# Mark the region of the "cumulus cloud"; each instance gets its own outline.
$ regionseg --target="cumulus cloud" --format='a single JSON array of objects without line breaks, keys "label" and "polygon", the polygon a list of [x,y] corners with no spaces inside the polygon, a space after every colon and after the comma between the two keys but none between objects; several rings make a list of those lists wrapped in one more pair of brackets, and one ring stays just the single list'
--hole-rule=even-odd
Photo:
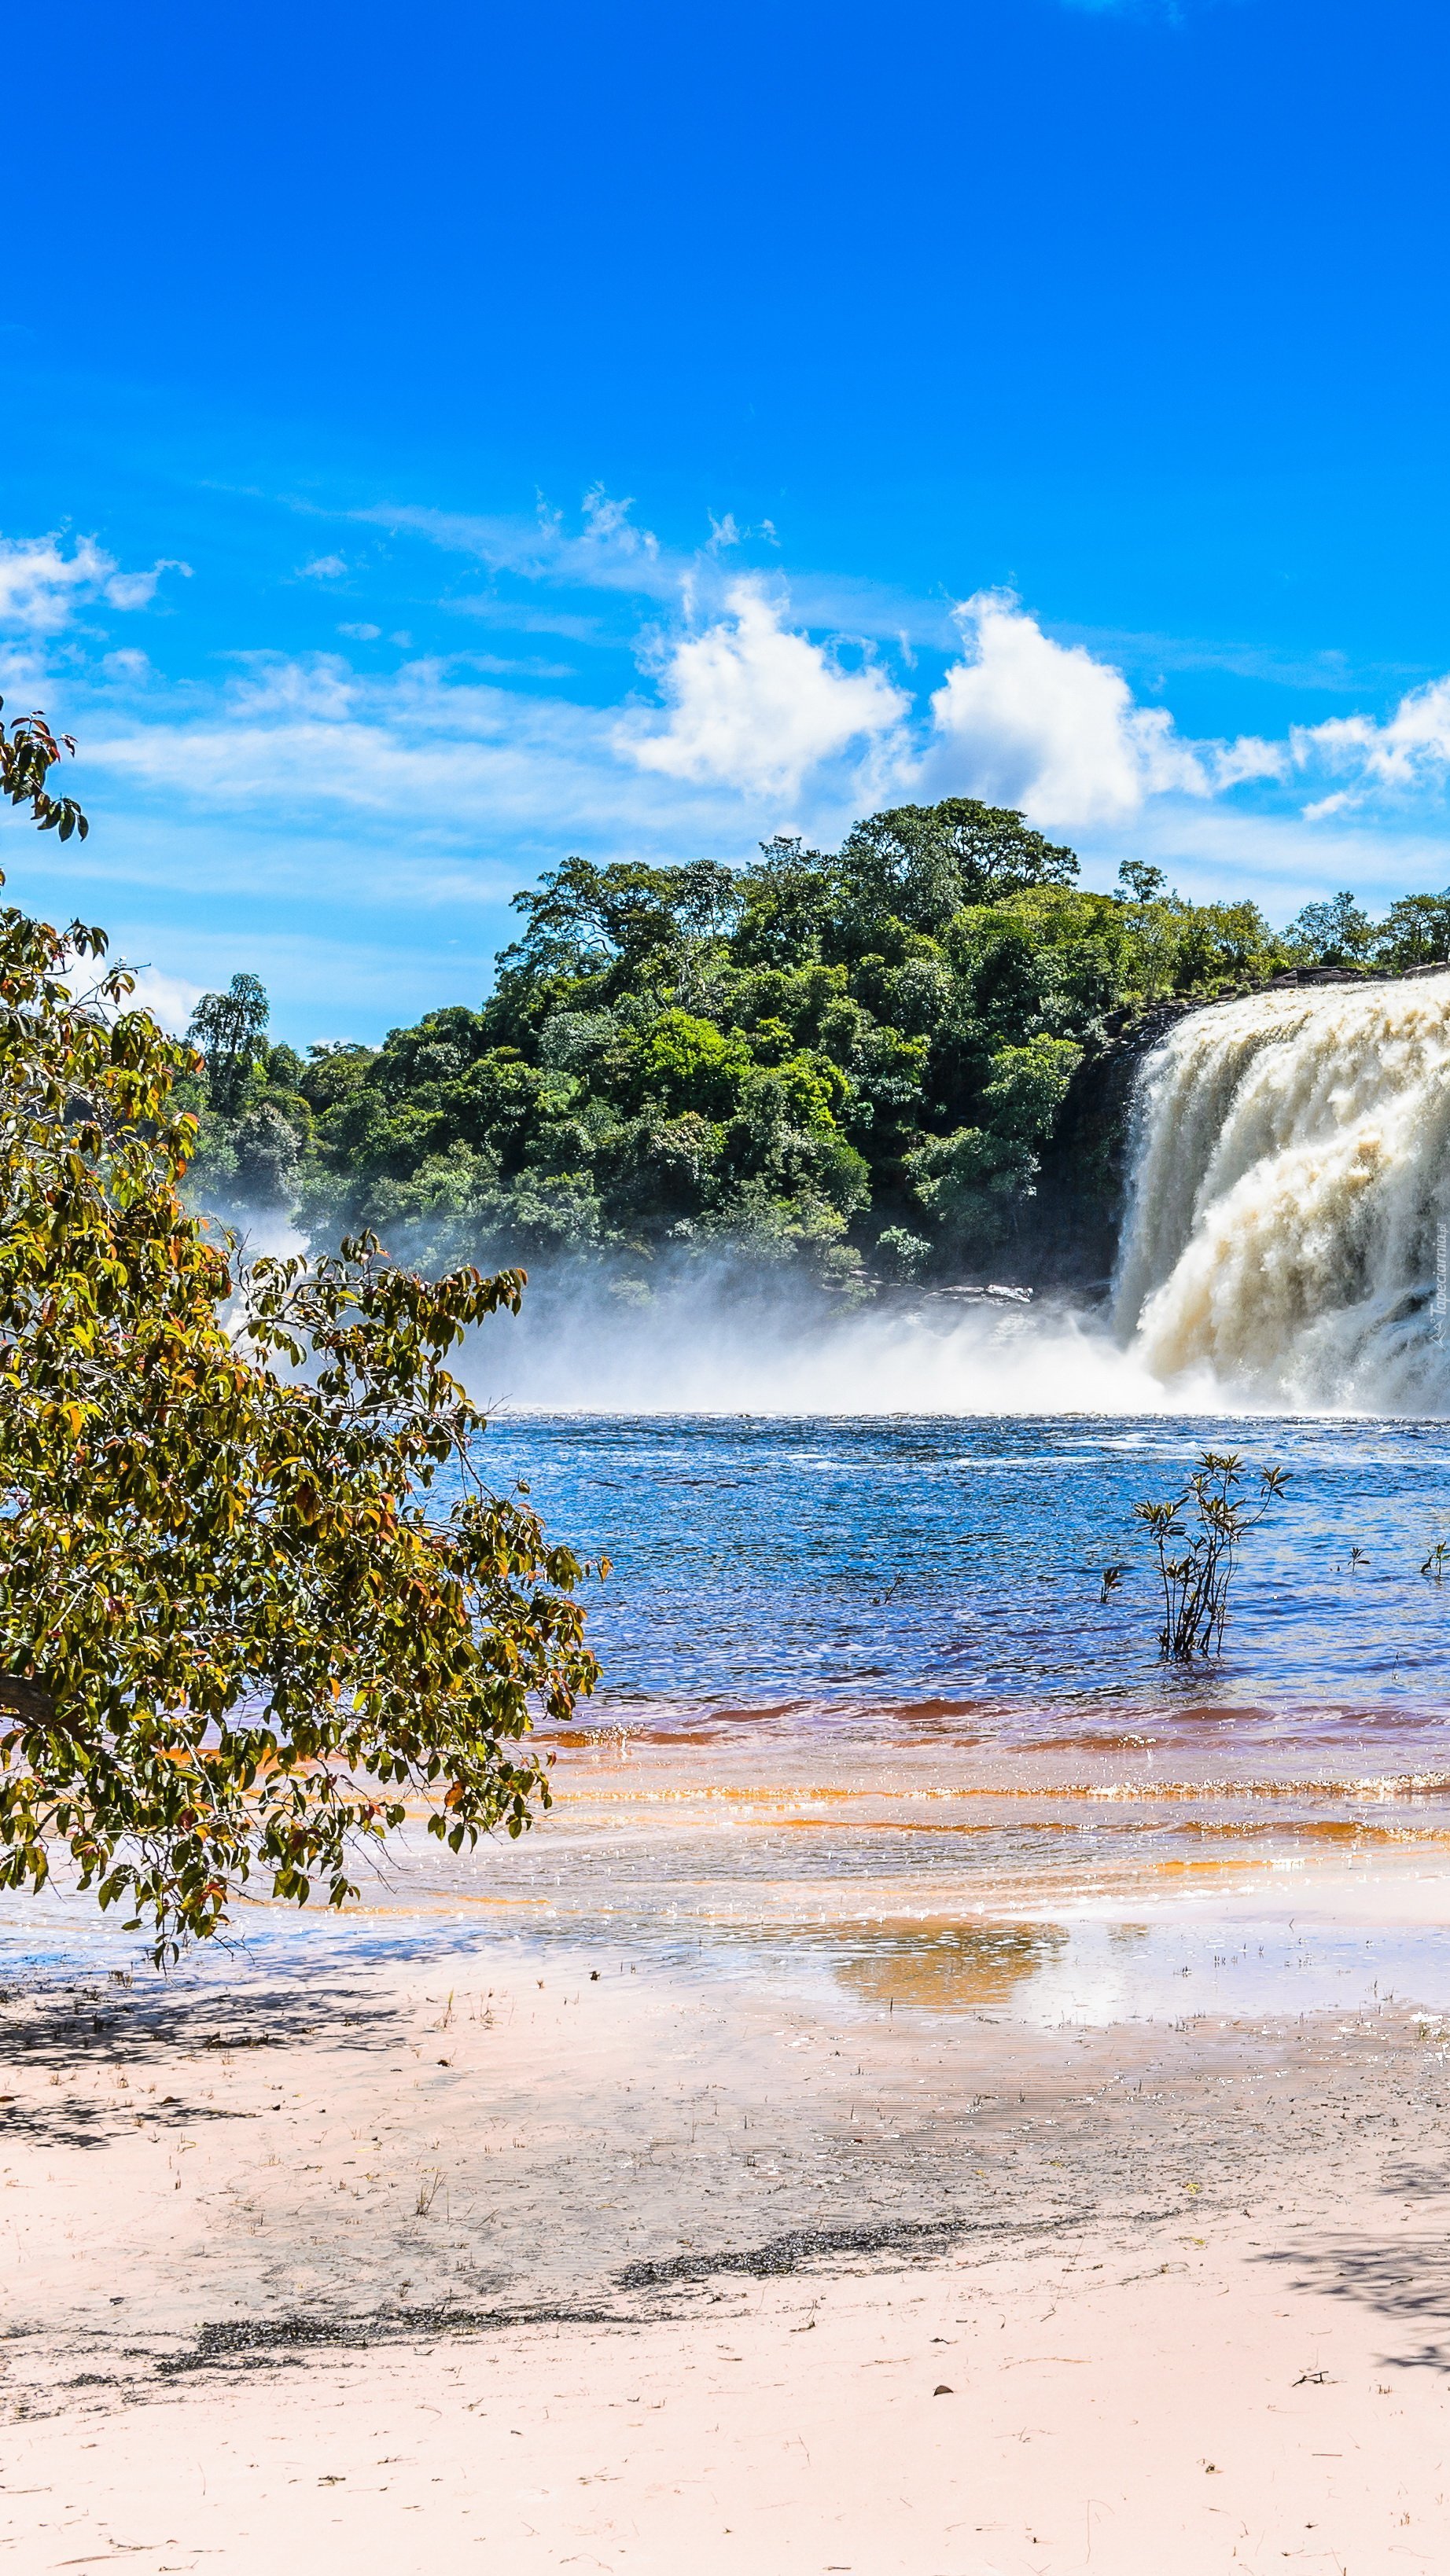
[{"label": "cumulus cloud", "polygon": [[0,539],[0,629],[37,637],[58,632],[67,624],[80,604],[102,600],[122,612],[148,606],[164,571],[174,570],[189,578],[190,567],[174,559],[160,559],[148,572],[122,573],[115,559],[89,538],[77,539],[68,555],[58,535],[28,539]]},{"label": "cumulus cloud", "polygon": [[1245,735],[1230,741],[1191,741],[1179,734],[1166,710],[1138,706],[1121,671],[1078,645],[1061,646],[1007,593],[983,593],[958,611],[968,647],[932,699],[933,743],[921,770],[945,793],[948,776],[986,798],[1022,806],[1040,823],[1084,828],[1133,816],[1154,797],[1214,798],[1244,784],[1281,784],[1317,773],[1346,783],[1301,808],[1310,823],[1373,805],[1381,809],[1443,795],[1450,782],[1450,675],[1411,689],[1383,721],[1360,713],[1292,727],[1283,741]]},{"label": "cumulus cloud", "polygon": [[749,581],[737,583],[727,594],[726,613],[697,633],[685,635],[662,650],[658,680],[668,711],[663,725],[621,727],[616,738],[619,748],[642,768],[671,778],[701,783],[717,782],[758,794],[793,794],[810,773],[856,746],[867,746],[897,732],[909,712],[909,699],[873,664],[844,669],[830,650],[786,624],[783,604]]},{"label": "cumulus cloud", "polygon": [[[960,793],[1020,807],[1109,875],[1126,851],[1231,877],[1241,847],[1244,883],[1315,876],[1308,849],[1337,845],[1330,817],[1346,805],[1381,816],[1398,800],[1450,785],[1450,678],[1411,692],[1383,722],[1358,714],[1272,740],[1189,740],[1163,706],[1139,703],[1112,638],[1064,643],[1008,593],[980,591],[929,637],[909,602],[855,596],[849,583],[778,579],[742,564],[743,530],[725,516],[698,555],[668,557],[624,502],[595,489],[569,529],[547,509],[533,523],[444,520],[424,512],[386,514],[512,580],[509,626],[635,649],[652,685],[633,699],[597,703],[562,661],[508,651],[416,657],[402,630],[383,629],[407,660],[387,670],[373,651],[236,659],[227,683],[206,672],[181,684],[81,632],[42,700],[82,741],[87,775],[105,775],[113,825],[132,818],[124,871],[131,881],[191,883],[197,816],[206,816],[209,850],[237,852],[238,884],[317,896],[320,872],[343,903],[407,874],[410,901],[467,906],[492,900],[565,850],[702,850],[742,859],[762,832],[797,827],[826,847],[872,806]],[[94,539],[0,540],[0,651],[31,657],[88,602],[149,598],[163,569],[126,574]],[[336,625],[338,555],[312,562],[333,645],[382,641],[373,618]],[[914,676],[912,649],[944,650],[939,686]],[[88,842],[86,867],[106,873],[115,833]],[[465,603],[490,624],[505,614],[493,596]],[[640,617],[661,621],[640,644]]]},{"label": "cumulus cloud", "polygon": [[[453,599],[449,607],[511,628],[559,633],[582,643],[624,642],[611,596],[653,600],[694,623],[649,657],[665,703],[663,717],[621,710],[610,738],[612,753],[635,771],[751,797],[790,795],[829,772],[842,795],[970,793],[1021,806],[1044,826],[1081,833],[1124,824],[1155,806],[1197,807],[1245,787],[1276,787],[1315,767],[1343,786],[1303,809],[1311,822],[1378,793],[1391,798],[1450,779],[1450,681],[1414,692],[1384,725],[1360,716],[1293,731],[1284,739],[1190,740],[1164,707],[1140,704],[1122,668],[1100,647],[1058,641],[1009,593],[984,590],[955,611],[851,579],[794,574],[789,622],[762,580],[729,565],[747,536],[778,541],[768,522],[752,530],[712,513],[710,540],[691,556],[669,551],[631,516],[633,504],[594,486],[573,523],[541,499],[533,520],[379,506],[351,514],[482,562],[514,586],[509,594]],[[845,668],[828,639],[843,632],[873,637],[907,677],[920,647],[956,646],[942,684],[918,714],[882,667]],[[593,593],[595,614],[529,604],[517,587]],[[1186,660],[1261,674],[1262,655],[1194,648]],[[1288,676],[1311,686],[1346,685],[1338,657],[1331,654]],[[858,776],[848,781],[842,754],[855,744]]]},{"label": "cumulus cloud", "polygon": [[1014,601],[987,594],[961,612],[969,648],[950,669],[924,720],[877,662],[855,663],[793,622],[784,598],[746,575],[701,622],[650,647],[661,706],[597,706],[489,682],[567,678],[565,669],[476,654],[411,660],[392,672],[364,672],[338,653],[250,656],[224,690],[174,698],[147,686],[120,722],[114,694],[82,725],[88,766],[123,780],[156,811],[173,799],[275,824],[306,814],[371,836],[395,830],[442,853],[524,834],[542,846],[692,840],[743,853],[760,832],[787,822],[826,839],[871,805],[954,792],[1022,805],[1037,821],[1087,839],[1147,814],[1204,805],[1239,780],[1277,776],[1288,758],[1285,745],[1185,743],[1164,711],[1137,707],[1123,674],[1080,647],[1058,645]]},{"label": "cumulus cloud", "polygon": [[986,592],[969,599],[959,613],[966,649],[931,700],[933,738],[925,769],[943,792],[972,793],[991,803],[1020,807],[1042,824],[1058,827],[1115,820],[1137,812],[1148,796],[1174,791],[1200,796],[1211,792],[1211,777],[1197,748],[1181,739],[1167,710],[1138,707],[1123,674],[1079,645],[1059,645],[1008,593]]}]

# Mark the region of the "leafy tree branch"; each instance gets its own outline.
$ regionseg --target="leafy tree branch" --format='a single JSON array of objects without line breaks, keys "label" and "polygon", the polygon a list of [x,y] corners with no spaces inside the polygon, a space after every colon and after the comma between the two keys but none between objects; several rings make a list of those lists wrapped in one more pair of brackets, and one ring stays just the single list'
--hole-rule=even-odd
[{"label": "leafy tree branch", "polygon": [[[197,1056],[128,1006],[133,979],[104,965],[104,935],[76,923],[65,932],[0,908],[0,1831],[0,1886],[40,1888],[64,1849],[82,1886],[151,1932],[159,1959],[219,1929],[242,1891],[344,1902],[360,1850],[377,1847],[413,1813],[456,1851],[499,1825],[516,1835],[548,1796],[547,1764],[529,1739],[536,1712],[564,1717],[595,1680],[578,1587],[592,1569],[549,1539],[522,1494],[490,1494],[475,1454],[487,1424],[447,1364],[467,1332],[521,1303],[525,1274],[462,1268],[432,1283],[395,1267],[366,1233],[320,1262],[237,1261],[179,1195],[197,1130],[177,1091],[198,1073]],[[46,732],[21,734],[22,803],[48,828]],[[100,964],[95,990],[79,1001],[72,990],[82,960]]]}]

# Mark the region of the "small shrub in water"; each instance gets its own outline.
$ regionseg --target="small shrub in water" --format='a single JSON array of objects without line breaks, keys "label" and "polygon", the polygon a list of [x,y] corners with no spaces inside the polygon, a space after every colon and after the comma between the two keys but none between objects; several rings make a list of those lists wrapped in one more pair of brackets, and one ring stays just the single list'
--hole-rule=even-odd
[{"label": "small shrub in water", "polygon": [[[1185,1662],[1221,1651],[1232,1581],[1242,1541],[1284,1494],[1288,1473],[1274,1466],[1259,1471],[1257,1500],[1249,1500],[1236,1491],[1244,1477],[1238,1454],[1205,1452],[1177,1496],[1164,1502],[1140,1501],[1134,1508],[1154,1543],[1163,1595],[1164,1623],[1159,1635],[1163,1658]],[[1116,1587],[1105,1582],[1104,1599]]]}]

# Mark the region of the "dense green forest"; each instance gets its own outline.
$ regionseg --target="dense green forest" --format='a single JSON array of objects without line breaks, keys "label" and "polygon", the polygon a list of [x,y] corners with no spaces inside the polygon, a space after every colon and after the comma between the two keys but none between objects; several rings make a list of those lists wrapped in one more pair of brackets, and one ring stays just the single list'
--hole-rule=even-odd
[{"label": "dense green forest", "polygon": [[1160,871],[1129,861],[1112,896],[1080,889],[1076,856],[1030,829],[1020,814],[956,798],[859,822],[834,856],[777,838],[751,867],[568,861],[514,901],[524,924],[483,1003],[442,1008],[372,1048],[268,1045],[266,993],[249,975],[199,1005],[190,1033],[207,1061],[193,1097],[202,1125],[192,1188],[220,1210],[286,1207],[317,1244],[366,1225],[424,1268],[601,1257],[643,1275],[662,1250],[725,1244],[763,1259],[795,1261],[844,1289],[890,1278],[971,1276],[1013,1242],[1030,1210],[1043,1159],[1077,1067],[1170,997],[1210,997],[1304,967],[1404,968],[1450,957],[1450,895],[1408,897],[1376,924],[1344,893],[1275,932],[1252,902],[1194,904],[1169,891]]}]

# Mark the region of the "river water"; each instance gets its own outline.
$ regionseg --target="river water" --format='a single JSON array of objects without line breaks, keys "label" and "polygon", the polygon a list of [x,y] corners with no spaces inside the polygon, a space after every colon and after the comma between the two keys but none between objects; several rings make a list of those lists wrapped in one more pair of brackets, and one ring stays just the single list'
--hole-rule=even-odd
[{"label": "river water", "polygon": [[[1379,1993],[1450,2008],[1450,1749],[1445,1686],[1450,1589],[1419,1570],[1450,1524],[1450,1432],[1443,1423],[1332,1419],[687,1417],[504,1417],[489,1434],[493,1480],[522,1479],[553,1532],[614,1565],[590,1612],[604,1683],[573,1726],[554,1730],[556,1806],[537,1832],[434,1881],[437,1900],[529,1937],[755,1958],[773,1974],[826,1971],[863,1999],[1096,2020],[1141,2012],[1363,2005]],[[1159,1662],[1155,1588],[1134,1501],[1169,1494],[1207,1446],[1288,1469],[1288,1495],[1246,1545],[1223,1654],[1184,1672]],[[1115,1560],[1135,1569],[1106,1608],[1100,1571]]]},{"label": "river water", "polygon": [[[1419,1574],[1430,1545],[1450,1533],[1450,1426],[1437,1422],[1046,1418],[750,1418],[508,1418],[493,1425],[486,1459],[493,1482],[522,1477],[550,1528],[614,1565],[591,1610],[609,1714],[634,1726],[794,1742],[803,1734],[876,1746],[913,1719],[987,1763],[1035,1758],[1091,1774],[1141,1748],[1252,1769],[1269,1743],[1275,1764],[1380,1766],[1380,1731],[1395,1769],[1438,1764],[1450,1590]],[[1239,1452],[1249,1488],[1264,1464],[1288,1469],[1288,1496],[1246,1545],[1224,1654],[1182,1676],[1156,1659],[1157,1598],[1134,1502],[1171,1493],[1205,1448]],[[1138,1569],[1109,1608],[1099,1607],[1101,1568],[1130,1559]],[[1369,1563],[1348,1570],[1356,1545]]]}]

